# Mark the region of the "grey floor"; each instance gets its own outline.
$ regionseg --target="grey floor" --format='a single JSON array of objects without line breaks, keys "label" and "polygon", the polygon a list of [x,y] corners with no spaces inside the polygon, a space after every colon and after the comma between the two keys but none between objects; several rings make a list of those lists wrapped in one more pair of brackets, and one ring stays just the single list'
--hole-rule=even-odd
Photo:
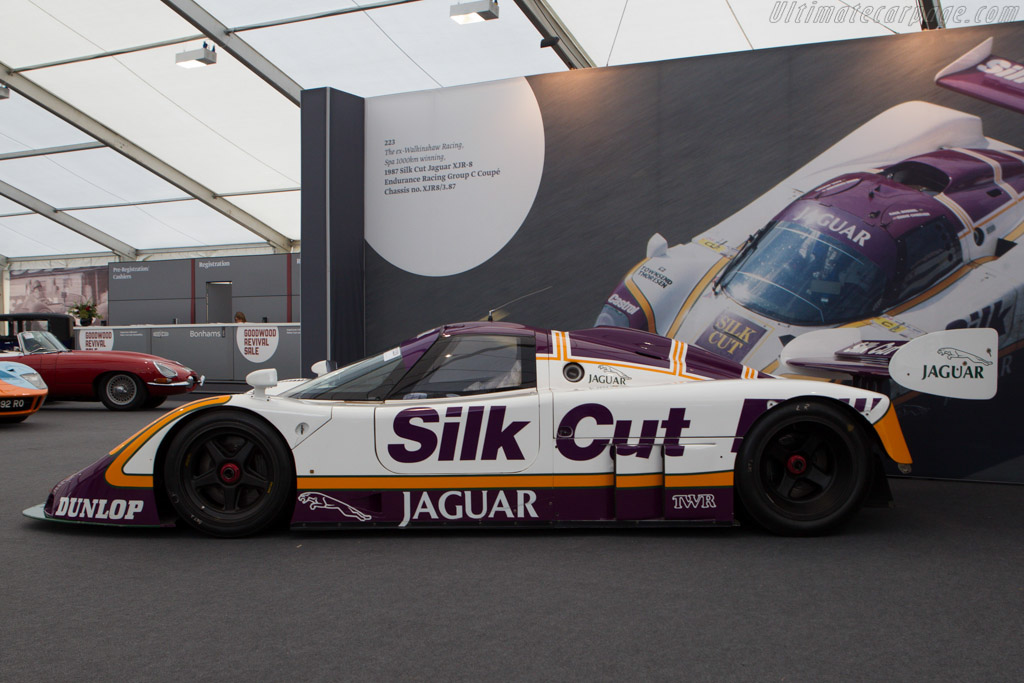
[{"label": "grey floor", "polygon": [[781,539],[746,528],[648,531],[599,531],[279,533],[235,541],[211,540],[185,529],[138,531],[45,524],[22,517],[21,510],[42,501],[55,482],[96,459],[160,412],[116,414],[90,404],[58,403],[19,425],[0,427],[0,681],[183,680],[271,681],[416,679],[813,681],[836,680],[1019,681],[1024,664],[1024,486],[893,480],[897,509],[866,510],[842,535],[809,539]]}]

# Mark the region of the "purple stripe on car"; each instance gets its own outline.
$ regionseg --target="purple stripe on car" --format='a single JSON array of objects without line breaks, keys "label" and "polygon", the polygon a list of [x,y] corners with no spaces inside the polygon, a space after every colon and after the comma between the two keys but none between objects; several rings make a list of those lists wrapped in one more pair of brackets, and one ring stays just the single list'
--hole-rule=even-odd
[{"label": "purple stripe on car", "polygon": [[52,490],[43,509],[47,517],[69,521],[99,524],[154,526],[160,525],[173,526],[173,523],[162,524],[153,490],[146,488],[121,488],[110,485],[105,478],[105,472],[116,456],[108,456],[58,483]]}]

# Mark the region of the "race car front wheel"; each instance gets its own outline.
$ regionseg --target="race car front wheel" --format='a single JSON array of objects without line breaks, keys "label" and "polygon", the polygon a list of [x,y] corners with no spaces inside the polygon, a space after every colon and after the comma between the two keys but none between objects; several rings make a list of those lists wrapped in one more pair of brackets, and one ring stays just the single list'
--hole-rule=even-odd
[{"label": "race car front wheel", "polygon": [[200,531],[219,537],[239,537],[263,531],[282,515],[294,489],[294,472],[290,454],[280,435],[258,418],[238,412],[212,411],[188,423],[173,439],[163,465],[163,480],[168,498],[181,518]]},{"label": "race car front wheel", "polygon": [[775,533],[787,535],[809,535],[827,533],[847,522],[859,510],[868,491],[872,474],[870,444],[857,418],[839,407],[818,401],[796,401],[771,410],[756,423],[744,438],[735,468],[737,493],[746,511],[759,525]]}]

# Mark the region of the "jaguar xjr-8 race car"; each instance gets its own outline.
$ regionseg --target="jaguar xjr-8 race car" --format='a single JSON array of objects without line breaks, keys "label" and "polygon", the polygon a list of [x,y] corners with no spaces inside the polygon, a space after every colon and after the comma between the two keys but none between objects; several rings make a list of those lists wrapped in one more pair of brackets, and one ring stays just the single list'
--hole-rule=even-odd
[{"label": "jaguar xjr-8 race car", "polygon": [[[777,533],[808,534],[831,531],[850,519],[866,500],[889,501],[883,459],[908,471],[911,462],[894,409],[886,396],[861,389],[815,381],[778,379],[687,344],[637,330],[601,328],[570,332],[542,330],[513,324],[477,322],[435,328],[390,350],[278,392],[275,370],[250,373],[251,393],[202,399],[169,412],[113,449],[104,459],[56,484],[44,504],[25,511],[28,516],[46,520],[123,525],[168,525],[179,519],[215,536],[238,536],[258,532],[284,516],[295,527],[413,527],[447,525],[625,525],[732,524],[738,499],[757,523]],[[978,372],[994,379],[994,372],[983,366]],[[933,352],[930,364],[946,362]]]},{"label": "jaguar xjr-8 race car", "polygon": [[[996,328],[1003,351],[1024,338],[1024,308],[1017,301],[1024,286],[1024,249],[1016,248],[1024,230],[1024,151],[984,136],[978,117],[924,102],[906,102],[877,115],[742,210],[688,243],[670,247],[659,233],[649,240],[646,258],[636,265],[608,298],[595,324],[638,328],[689,342],[722,356],[768,372],[806,374],[810,368],[794,368],[779,360],[784,346],[801,335],[820,329],[845,328],[861,340],[909,340],[933,330],[984,327]],[[1024,65],[992,55],[991,38],[937,74],[938,84],[1024,113]]]}]

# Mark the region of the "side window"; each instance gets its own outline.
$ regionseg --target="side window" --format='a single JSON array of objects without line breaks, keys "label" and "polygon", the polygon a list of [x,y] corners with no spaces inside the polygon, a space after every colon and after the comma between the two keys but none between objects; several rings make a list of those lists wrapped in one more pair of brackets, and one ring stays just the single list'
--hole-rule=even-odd
[{"label": "side window", "polygon": [[912,230],[900,239],[900,247],[904,260],[904,270],[900,298],[904,299],[920,292],[932,285],[962,263],[962,251],[954,228],[945,217],[941,217]]},{"label": "side window", "polygon": [[536,387],[535,353],[535,341],[531,336],[477,335],[467,334],[440,340],[430,349],[391,394],[390,398],[411,399],[461,396]]}]

